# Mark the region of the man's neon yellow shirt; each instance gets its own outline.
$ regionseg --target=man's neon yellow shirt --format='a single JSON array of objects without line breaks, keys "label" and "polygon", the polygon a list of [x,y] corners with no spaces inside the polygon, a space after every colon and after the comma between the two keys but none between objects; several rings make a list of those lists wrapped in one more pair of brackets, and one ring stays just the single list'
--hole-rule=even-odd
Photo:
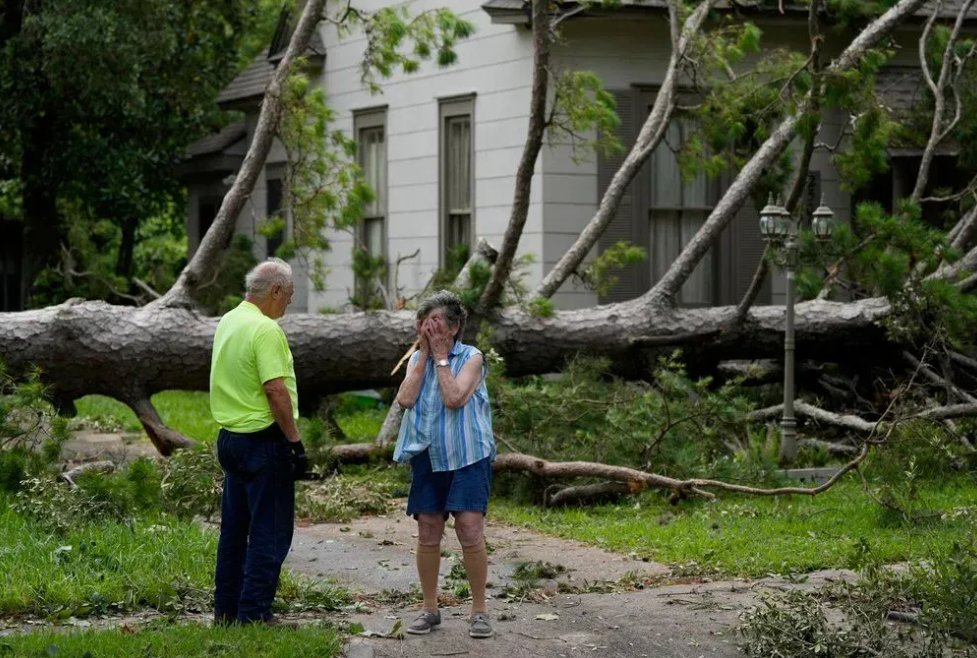
[{"label": "man's neon yellow shirt", "polygon": [[293,360],[285,334],[276,321],[262,314],[256,305],[245,301],[221,318],[215,332],[210,375],[210,400],[212,415],[220,426],[232,432],[249,433],[264,429],[275,423],[263,386],[265,382],[282,377],[291,399],[293,415],[298,420],[298,400]]}]

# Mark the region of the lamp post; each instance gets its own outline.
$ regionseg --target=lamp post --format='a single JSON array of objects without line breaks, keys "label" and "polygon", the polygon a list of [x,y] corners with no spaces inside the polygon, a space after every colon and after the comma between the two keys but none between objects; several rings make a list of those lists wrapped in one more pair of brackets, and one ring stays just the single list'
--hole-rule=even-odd
[{"label": "lamp post", "polygon": [[[781,426],[782,433],[779,456],[780,461],[785,464],[793,461],[797,455],[796,420],[794,413],[795,371],[795,336],[794,325],[795,279],[799,248],[798,235],[798,222],[782,205],[775,204],[772,197],[760,213],[760,230],[764,239],[773,249],[774,261],[784,269],[786,279],[785,312],[784,365],[784,399]],[[820,242],[830,238],[833,227],[834,213],[824,204],[823,197],[820,205],[813,213],[811,219],[811,230]]]}]

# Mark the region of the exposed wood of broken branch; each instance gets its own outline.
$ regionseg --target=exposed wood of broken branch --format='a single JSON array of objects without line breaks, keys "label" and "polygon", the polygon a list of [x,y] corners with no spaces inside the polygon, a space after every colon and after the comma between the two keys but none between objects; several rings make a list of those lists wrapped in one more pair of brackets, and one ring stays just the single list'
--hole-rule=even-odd
[{"label": "exposed wood of broken branch", "polygon": [[75,479],[83,474],[92,473],[108,473],[114,471],[116,467],[115,462],[104,460],[102,461],[89,462],[81,464],[61,473],[60,478],[73,487],[77,486]]},{"label": "exposed wood of broken branch", "polygon": [[[837,414],[820,408],[803,401],[795,401],[795,414],[802,417],[806,417],[819,422],[859,432],[870,432],[876,429],[877,423],[867,421],[855,415],[843,414]],[[777,405],[757,410],[749,414],[749,420],[765,420],[777,418],[783,413],[783,404]]]}]

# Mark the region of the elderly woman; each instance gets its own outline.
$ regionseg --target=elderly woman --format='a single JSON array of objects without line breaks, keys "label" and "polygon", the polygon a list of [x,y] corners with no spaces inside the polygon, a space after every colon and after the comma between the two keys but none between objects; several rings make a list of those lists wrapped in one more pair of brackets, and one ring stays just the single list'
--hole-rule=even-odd
[{"label": "elderly woman", "polygon": [[422,611],[406,630],[414,634],[425,634],[441,623],[437,594],[442,538],[448,513],[455,515],[455,531],[463,550],[463,560],[471,590],[472,602],[469,635],[475,638],[490,638],[494,632],[488,617],[485,598],[487,559],[484,530],[495,450],[488,396],[485,383],[486,363],[483,354],[474,347],[461,342],[466,320],[466,313],[458,297],[449,291],[439,291],[423,301],[417,312],[418,349],[410,359],[406,376],[396,398],[406,410],[394,454],[398,462],[410,462],[413,474],[406,513],[416,519],[418,526],[416,564],[424,598]]}]

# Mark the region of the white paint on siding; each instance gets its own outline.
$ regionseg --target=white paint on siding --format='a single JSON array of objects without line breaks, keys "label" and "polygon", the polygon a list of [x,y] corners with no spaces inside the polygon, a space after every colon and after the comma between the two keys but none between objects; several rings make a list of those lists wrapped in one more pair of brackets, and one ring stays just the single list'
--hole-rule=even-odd
[{"label": "white paint on siding", "polygon": [[[401,264],[396,280],[408,296],[424,288],[439,265],[440,184],[439,157],[439,99],[474,93],[474,176],[474,235],[494,235],[497,247],[506,224],[513,193],[513,180],[526,132],[531,79],[531,34],[527,29],[506,25],[493,25],[478,0],[416,0],[409,4],[412,14],[445,5],[476,25],[474,37],[457,44],[458,63],[443,70],[429,61],[411,76],[398,73],[382,83],[382,94],[372,96],[362,87],[360,66],[366,41],[359,32],[339,39],[333,28],[324,28],[323,35],[328,50],[323,80],[328,99],[340,120],[333,126],[351,132],[353,111],[387,105],[388,206],[387,229],[387,252],[392,266],[399,255],[408,255],[420,248],[419,256]],[[310,306],[345,307],[354,280],[348,267],[350,242],[337,239],[324,258],[331,269],[324,292],[311,293]],[[527,231],[542,231],[542,210],[538,203],[531,210]],[[359,1],[358,7],[368,12],[389,4],[380,0]],[[534,199],[538,201],[540,181],[537,176]],[[542,237],[537,234],[534,242],[541,245]],[[538,265],[533,275],[538,280],[540,269]]]}]

